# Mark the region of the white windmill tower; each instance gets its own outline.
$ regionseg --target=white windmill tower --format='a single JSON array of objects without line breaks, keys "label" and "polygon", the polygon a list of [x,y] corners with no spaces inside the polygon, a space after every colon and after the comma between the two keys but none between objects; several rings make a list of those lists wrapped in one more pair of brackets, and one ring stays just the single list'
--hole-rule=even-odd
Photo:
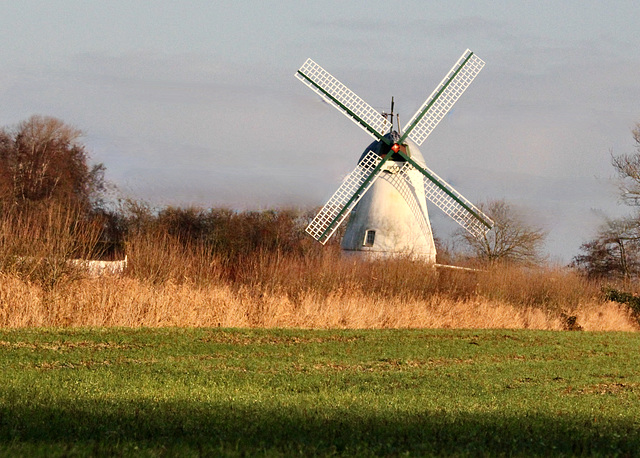
[{"label": "white windmill tower", "polygon": [[363,153],[355,169],[344,179],[343,183],[307,227],[306,231],[322,244],[326,243],[346,217],[351,214],[342,242],[343,250],[368,257],[384,257],[402,255],[434,262],[436,253],[426,203],[428,199],[473,235],[482,236],[493,226],[493,222],[476,207],[426,166],[424,159],[418,148],[442,119],[484,66],[483,62],[468,49],[402,130],[393,131],[393,98],[389,122],[387,115],[379,113],[325,70],[309,58],[297,72],[295,76],[370,134],[375,140]]}]

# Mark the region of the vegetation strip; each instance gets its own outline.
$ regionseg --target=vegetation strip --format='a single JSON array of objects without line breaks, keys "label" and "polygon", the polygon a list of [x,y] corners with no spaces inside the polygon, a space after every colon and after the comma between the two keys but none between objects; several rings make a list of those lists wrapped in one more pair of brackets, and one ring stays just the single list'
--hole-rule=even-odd
[{"label": "vegetation strip", "polygon": [[610,333],[486,330],[420,330],[346,331],[209,329],[34,329],[0,331],[0,455],[78,456],[123,454],[162,455],[354,455],[447,454],[470,455],[634,455],[640,447],[640,361],[638,333]]}]

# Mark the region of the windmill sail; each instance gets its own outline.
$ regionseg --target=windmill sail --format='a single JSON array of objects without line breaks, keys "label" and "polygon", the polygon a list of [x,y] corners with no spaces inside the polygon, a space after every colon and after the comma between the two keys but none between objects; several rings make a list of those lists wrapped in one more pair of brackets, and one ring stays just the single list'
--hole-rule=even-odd
[{"label": "windmill sail", "polygon": [[382,169],[383,160],[375,153],[370,151],[358,164],[354,170],[345,179],[342,184],[307,227],[305,231],[321,243],[325,244],[364,194],[378,177]]},{"label": "windmill sail", "polygon": [[[425,196],[446,214],[454,220],[470,233],[476,237],[481,237],[492,228],[493,224],[492,220],[445,181],[423,164],[419,164],[407,157],[408,162],[407,166],[419,170],[423,176]],[[406,168],[405,174],[411,169],[403,166],[403,172]]]},{"label": "windmill sail", "polygon": [[308,59],[296,73],[295,76],[359,126],[375,139],[379,139],[391,129],[391,123],[373,108],[338,80],[311,59]]},{"label": "windmill sail", "polygon": [[466,50],[447,75],[406,125],[403,130],[404,133],[399,143],[403,142],[407,137],[420,146],[449,111],[483,67],[485,63],[470,50]]}]

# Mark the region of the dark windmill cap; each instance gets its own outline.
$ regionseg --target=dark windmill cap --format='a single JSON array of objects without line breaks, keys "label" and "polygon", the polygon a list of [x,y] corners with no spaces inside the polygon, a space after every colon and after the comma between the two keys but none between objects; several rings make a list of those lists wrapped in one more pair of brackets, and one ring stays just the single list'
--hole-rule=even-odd
[{"label": "dark windmill cap", "polygon": [[[394,131],[383,136],[390,141],[390,145],[380,140],[372,142],[364,151],[357,162],[360,163],[366,154],[371,151],[384,158],[391,150],[391,145],[398,142],[400,140],[400,136],[398,132]],[[392,153],[393,155],[390,160],[398,162],[405,162],[405,159],[400,155],[396,153]]]}]

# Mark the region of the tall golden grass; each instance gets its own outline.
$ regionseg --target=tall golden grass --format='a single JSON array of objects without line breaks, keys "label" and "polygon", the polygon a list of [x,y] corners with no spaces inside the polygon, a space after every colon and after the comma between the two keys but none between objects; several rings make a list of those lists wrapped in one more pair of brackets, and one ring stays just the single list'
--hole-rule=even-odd
[{"label": "tall golden grass", "polygon": [[74,258],[90,258],[97,254],[95,250],[100,236],[101,228],[82,216],[82,212],[76,208],[59,205],[42,205],[29,209],[19,209],[15,208],[3,209],[0,224],[0,272],[11,274],[48,288],[54,288],[59,281],[68,280],[75,272],[73,268],[66,260]]},{"label": "tall golden grass", "polygon": [[[560,268],[523,269],[510,266],[498,266],[475,272],[443,269],[405,259],[363,262],[343,257],[337,249],[311,249],[294,252],[266,250],[230,255],[217,252],[203,243],[190,243],[160,231],[139,231],[129,237],[126,246],[129,263],[124,275],[93,278],[57,260],[79,255],[90,255],[98,237],[91,226],[77,223],[73,214],[58,210],[49,211],[49,225],[22,218],[6,218],[0,226],[0,327],[126,326],[131,327],[186,326],[211,327],[382,328],[515,328],[559,330],[570,329],[635,331],[639,325],[626,306],[604,300],[599,284],[587,280],[572,271]],[[29,258],[31,267],[23,268],[20,260]],[[38,241],[26,243],[35,232]],[[43,267],[57,264],[57,270]]]}]

